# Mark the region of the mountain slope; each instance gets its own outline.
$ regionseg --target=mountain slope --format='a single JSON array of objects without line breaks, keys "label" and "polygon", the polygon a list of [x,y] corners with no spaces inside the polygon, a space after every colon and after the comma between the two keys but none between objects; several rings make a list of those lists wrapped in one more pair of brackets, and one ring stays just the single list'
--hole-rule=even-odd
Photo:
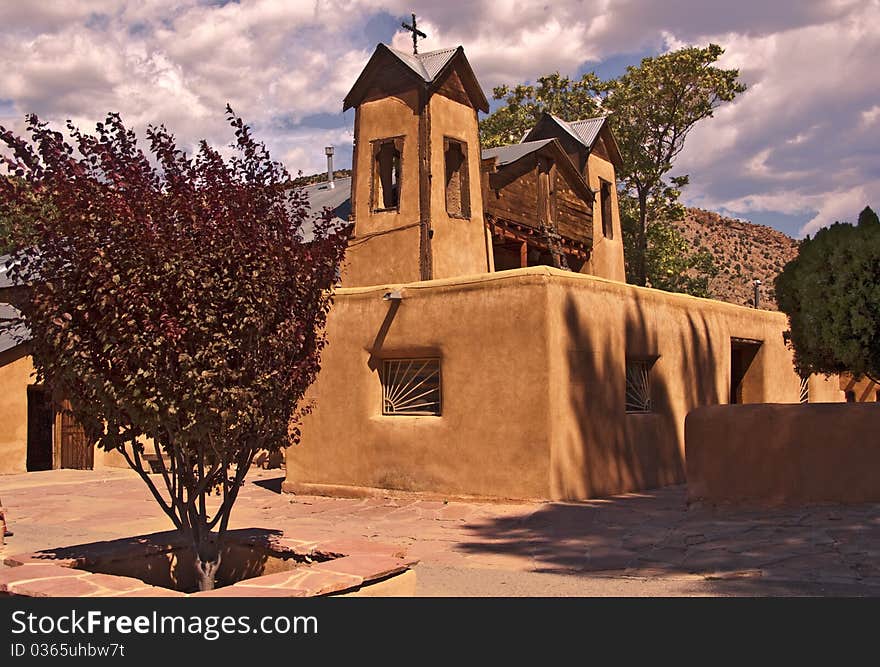
[{"label": "mountain slope", "polygon": [[797,241],[772,228],[722,216],[716,213],[694,208],[687,208],[684,219],[672,223],[694,249],[704,247],[712,253],[719,271],[718,275],[710,281],[709,287],[712,298],[745,306],[752,306],[754,295],[754,278],[761,281],[761,308],[778,311],[772,282],[786,263],[797,256]]}]

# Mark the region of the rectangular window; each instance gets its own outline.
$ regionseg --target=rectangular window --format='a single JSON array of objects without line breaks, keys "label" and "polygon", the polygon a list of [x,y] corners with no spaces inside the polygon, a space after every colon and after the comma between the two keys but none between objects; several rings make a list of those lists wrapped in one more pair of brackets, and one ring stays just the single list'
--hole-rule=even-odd
[{"label": "rectangular window", "polygon": [[650,383],[650,373],[654,360],[628,360],[626,362],[626,383],[625,408],[627,413],[646,413],[652,411],[652,405]]},{"label": "rectangular window", "polygon": [[383,415],[432,415],[439,416],[441,412],[441,376],[439,359],[397,359],[384,361],[382,373],[383,397]]},{"label": "rectangular window", "polygon": [[399,209],[400,198],[403,138],[381,139],[372,142],[372,153],[373,157],[372,170],[371,207],[373,211],[390,211]]},{"label": "rectangular window", "polygon": [[600,208],[603,236],[610,239],[613,237],[612,202],[611,183],[600,179]]},{"label": "rectangular window", "polygon": [[470,218],[469,184],[468,177],[467,148],[465,143],[445,137],[444,143],[446,205],[447,212],[451,217]]}]

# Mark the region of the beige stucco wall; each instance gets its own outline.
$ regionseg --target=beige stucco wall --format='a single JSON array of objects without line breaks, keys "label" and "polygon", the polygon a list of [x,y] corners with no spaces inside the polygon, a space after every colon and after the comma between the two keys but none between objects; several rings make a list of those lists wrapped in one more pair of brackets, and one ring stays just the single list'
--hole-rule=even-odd
[{"label": "beige stucco wall", "polygon": [[[619,214],[615,171],[612,163],[594,154],[589,154],[587,167],[588,183],[596,193],[593,205],[593,247],[590,261],[584,264],[582,271],[599,277],[626,282],[621,225]],[[611,238],[606,238],[603,233],[601,203],[599,194],[600,188],[600,178],[611,183],[613,233]]]},{"label": "beige stucco wall", "polygon": [[[546,351],[544,276],[527,274],[515,282],[502,273],[486,277],[417,283],[400,287],[403,297],[398,308],[380,298],[390,286],[340,290],[326,327],[330,342],[323,354],[323,370],[308,396],[317,406],[303,424],[303,442],[287,451],[287,490],[303,490],[303,484],[341,485],[493,496],[546,497],[549,468],[548,406]],[[443,416],[382,416],[381,410],[382,389],[378,373],[384,358],[439,356],[441,360]]]},{"label": "beige stucco wall", "polygon": [[[482,194],[480,183],[480,148],[476,110],[439,94],[431,95],[429,103],[431,135],[431,222],[434,233],[432,239],[433,277],[438,279],[486,272],[490,270],[483,217]],[[448,216],[446,206],[444,137],[449,137],[464,142],[467,146],[471,216],[469,220]]]},{"label": "beige stucco wall", "polygon": [[[799,400],[799,381],[781,334],[787,325],[783,315],[648,289],[544,267],[534,267],[454,279],[340,290],[328,321],[329,346],[324,351],[322,372],[309,394],[316,406],[303,425],[303,443],[287,451],[287,491],[374,487],[427,491],[440,494],[530,498],[583,499],[684,481],[684,418],[693,407],[728,401],[731,336],[763,341],[749,375],[749,399],[792,403]],[[442,359],[443,416],[437,417],[382,416],[379,369],[382,358],[436,356]],[[652,371],[653,414],[624,414],[626,355],[658,357]],[[404,297],[396,311],[380,296],[394,286]]]},{"label": "beige stucco wall", "polygon": [[23,345],[0,354],[0,474],[26,472],[27,444],[27,386],[33,382],[32,374],[34,370],[29,356]]},{"label": "beige stucco wall", "polygon": [[[730,401],[731,337],[762,341],[744,382],[744,401],[798,402],[801,383],[793,368],[791,352],[784,344],[785,317],[781,314],[601,280],[586,281],[582,277],[556,273],[549,284],[550,349],[554,395],[551,498],[584,498],[684,482],[684,418],[693,408]],[[650,371],[652,413],[625,413],[625,365],[627,359],[656,359]],[[819,378],[812,378],[813,400],[840,400],[841,394]]]},{"label": "beige stucco wall", "polygon": [[873,404],[843,404],[769,405],[719,406],[697,410],[688,415],[686,424],[688,497],[691,502],[779,504],[880,502],[880,480],[877,475],[880,464],[880,406]]},{"label": "beige stucco wall", "polygon": [[[406,282],[419,279],[419,210],[418,137],[419,120],[418,111],[418,91],[414,88],[408,92],[364,102],[356,110],[358,132],[353,181],[355,229],[342,272],[342,283],[347,286],[372,285],[387,280]],[[400,203],[398,211],[371,212],[372,151],[370,141],[404,136],[402,163]]]}]

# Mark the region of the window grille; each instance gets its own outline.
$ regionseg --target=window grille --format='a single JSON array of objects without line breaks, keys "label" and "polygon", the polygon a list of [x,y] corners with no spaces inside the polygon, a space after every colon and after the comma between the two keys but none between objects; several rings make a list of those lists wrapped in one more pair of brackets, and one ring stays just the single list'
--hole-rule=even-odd
[{"label": "window grille", "polygon": [[625,407],[627,413],[643,413],[652,411],[652,405],[650,387],[650,370],[653,362],[645,360],[627,360],[626,365],[626,386]]},{"label": "window grille", "polygon": [[800,387],[799,402],[803,404],[809,402],[809,376],[802,376],[800,379]]},{"label": "window grille", "polygon": [[383,415],[441,415],[441,379],[439,359],[399,359],[397,360],[385,360],[383,366]]}]

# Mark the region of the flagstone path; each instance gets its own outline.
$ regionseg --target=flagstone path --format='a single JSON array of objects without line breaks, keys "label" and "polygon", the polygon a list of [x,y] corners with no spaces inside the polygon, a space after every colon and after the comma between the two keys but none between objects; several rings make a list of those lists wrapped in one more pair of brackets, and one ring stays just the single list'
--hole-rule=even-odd
[{"label": "flagstone path", "polygon": [[[447,502],[410,497],[350,499],[298,496],[279,493],[283,471],[253,469],[233,513],[231,528],[278,528],[302,540],[365,539],[404,547],[410,557],[417,558],[418,595],[470,596],[475,595],[880,595],[880,504],[769,509],[687,507],[683,486],[581,503],[533,503]],[[63,470],[0,476],[0,492],[14,536],[7,538],[4,555],[136,535],[171,528],[139,478],[127,470],[104,469],[93,471]]]}]

